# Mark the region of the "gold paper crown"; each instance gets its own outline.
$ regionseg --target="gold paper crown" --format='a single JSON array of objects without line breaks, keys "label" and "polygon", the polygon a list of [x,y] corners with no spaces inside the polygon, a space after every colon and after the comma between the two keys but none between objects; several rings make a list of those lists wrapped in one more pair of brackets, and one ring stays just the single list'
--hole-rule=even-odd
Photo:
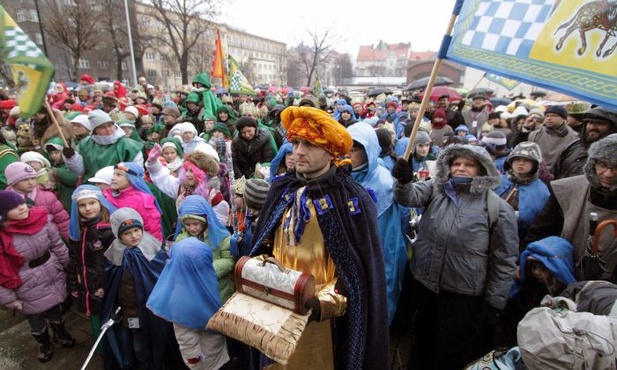
[{"label": "gold paper crown", "polygon": [[242,176],[242,177],[238,179],[234,179],[232,182],[232,186],[234,187],[234,191],[236,195],[243,195],[245,188],[246,180],[245,176]]}]

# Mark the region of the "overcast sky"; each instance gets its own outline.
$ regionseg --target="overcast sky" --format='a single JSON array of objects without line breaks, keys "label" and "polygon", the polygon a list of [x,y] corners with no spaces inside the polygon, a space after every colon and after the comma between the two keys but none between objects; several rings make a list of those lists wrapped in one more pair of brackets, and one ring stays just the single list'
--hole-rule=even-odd
[{"label": "overcast sky", "polygon": [[413,51],[437,51],[449,22],[455,0],[371,1],[365,3],[329,0],[296,1],[272,0],[263,1],[247,0],[227,0],[223,4],[222,22],[235,26],[253,34],[284,42],[291,46],[297,45],[302,40],[308,40],[307,31],[332,29],[332,33],[339,36],[336,50],[349,53],[355,59],[360,45],[375,45],[381,40],[387,43],[410,42]]}]

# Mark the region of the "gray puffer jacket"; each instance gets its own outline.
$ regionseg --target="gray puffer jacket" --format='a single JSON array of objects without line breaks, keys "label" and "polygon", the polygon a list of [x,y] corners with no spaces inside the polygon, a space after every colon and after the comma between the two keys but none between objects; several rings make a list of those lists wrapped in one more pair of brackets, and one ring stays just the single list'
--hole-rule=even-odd
[{"label": "gray puffer jacket", "polygon": [[[48,218],[47,224],[39,231],[32,235],[13,233],[13,244],[17,252],[24,257],[24,263],[19,272],[20,277],[23,283],[16,289],[8,289],[0,286],[0,305],[8,304],[17,300],[23,300],[23,313],[27,315],[39,314],[64,301],[67,296],[66,281],[66,270],[69,260],[68,249],[62,240],[55,224]],[[29,267],[29,262],[45,255],[49,251],[49,259],[44,263],[33,268]]]},{"label": "gray puffer jacket", "polygon": [[[499,217],[491,227],[488,214],[487,193],[497,186],[500,181],[499,174],[492,160],[484,148],[470,145],[452,145],[447,147],[437,160],[435,178],[425,182],[401,184],[395,181],[394,190],[394,199],[402,205],[410,207],[425,207],[419,226],[419,236],[413,247],[413,256],[410,266],[411,271],[415,279],[434,292],[442,290],[459,294],[473,296],[484,296],[487,303],[496,308],[504,309],[514,276],[518,254],[517,221],[511,206],[499,197]],[[485,175],[474,177],[469,184],[454,185],[450,177],[450,164],[458,156],[472,158],[479,162]]]}]

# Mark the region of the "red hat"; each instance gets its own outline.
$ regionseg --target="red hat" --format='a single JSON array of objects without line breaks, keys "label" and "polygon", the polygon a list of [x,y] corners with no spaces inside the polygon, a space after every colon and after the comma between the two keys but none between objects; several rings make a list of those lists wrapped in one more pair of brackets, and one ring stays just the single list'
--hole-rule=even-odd
[{"label": "red hat", "polygon": [[110,98],[116,101],[118,100],[115,94],[112,91],[108,91],[104,93],[103,98]]},{"label": "red hat", "polygon": [[140,116],[147,115],[150,113],[146,105],[140,104],[135,105],[138,111]]},{"label": "red hat", "polygon": [[398,108],[398,104],[396,102],[392,101],[391,101],[386,104],[386,108],[389,108],[391,106],[395,108]]},{"label": "red hat", "polygon": [[16,106],[16,101],[14,100],[9,99],[7,100],[1,100],[0,103],[0,110],[9,110]]},{"label": "red hat", "polygon": [[445,120],[447,117],[446,112],[443,108],[439,108],[433,112],[433,118],[441,118]]},{"label": "red hat", "polygon": [[95,84],[95,80],[91,75],[87,74],[83,74],[80,78],[80,81],[84,81],[91,85]]},{"label": "red hat", "polygon": [[81,104],[77,103],[75,103],[71,105],[71,109],[74,111],[78,111],[84,113],[85,113],[84,108]]}]

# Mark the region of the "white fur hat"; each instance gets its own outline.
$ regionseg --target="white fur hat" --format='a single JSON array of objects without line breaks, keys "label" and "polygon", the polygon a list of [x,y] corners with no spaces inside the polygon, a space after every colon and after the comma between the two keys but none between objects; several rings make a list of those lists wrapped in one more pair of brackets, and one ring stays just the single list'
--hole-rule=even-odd
[{"label": "white fur hat", "polygon": [[44,167],[51,168],[51,165],[49,161],[40,153],[35,151],[29,151],[23,153],[20,158],[20,161],[25,163],[32,162],[37,162],[42,163]]}]

